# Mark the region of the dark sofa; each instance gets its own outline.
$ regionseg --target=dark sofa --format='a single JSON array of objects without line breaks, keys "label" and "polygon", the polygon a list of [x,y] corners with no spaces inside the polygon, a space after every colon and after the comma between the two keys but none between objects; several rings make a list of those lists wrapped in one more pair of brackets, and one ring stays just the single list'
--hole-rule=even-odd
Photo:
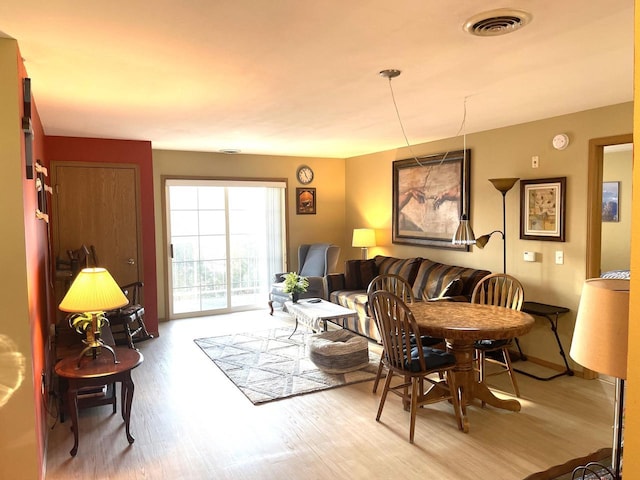
[{"label": "dark sofa", "polygon": [[339,319],[335,322],[347,329],[376,341],[381,341],[373,318],[369,317],[366,308],[367,299],[366,290],[370,281],[379,274],[396,274],[406,279],[411,286],[416,301],[427,301],[437,299],[446,299],[456,301],[469,301],[472,291],[480,279],[491,273],[490,271],[449,265],[418,257],[403,259],[379,255],[372,259],[366,260],[350,260],[345,263],[345,273],[330,274],[324,277],[326,291],[330,301],[358,311],[358,319]]}]

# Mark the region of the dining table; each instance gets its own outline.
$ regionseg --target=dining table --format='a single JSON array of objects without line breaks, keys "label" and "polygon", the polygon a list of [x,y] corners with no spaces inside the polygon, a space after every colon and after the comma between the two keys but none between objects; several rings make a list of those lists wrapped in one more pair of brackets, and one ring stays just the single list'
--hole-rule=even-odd
[{"label": "dining table", "polygon": [[497,397],[484,382],[481,382],[474,366],[474,345],[477,340],[488,339],[500,340],[514,338],[526,334],[533,328],[535,321],[531,315],[518,310],[497,306],[464,302],[444,301],[414,302],[409,305],[421,334],[445,339],[446,347],[455,357],[456,363],[453,371],[456,385],[459,389],[459,395],[463,412],[463,431],[468,432],[469,424],[465,408],[476,399],[491,406],[512,411],[520,411],[521,405],[517,399],[505,399]]}]

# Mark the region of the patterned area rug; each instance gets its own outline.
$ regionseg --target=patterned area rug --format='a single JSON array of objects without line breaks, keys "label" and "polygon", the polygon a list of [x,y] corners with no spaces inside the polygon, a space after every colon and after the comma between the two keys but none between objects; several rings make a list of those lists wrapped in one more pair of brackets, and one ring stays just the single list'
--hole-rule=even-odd
[{"label": "patterned area rug", "polygon": [[292,330],[290,327],[254,332],[240,333],[215,337],[195,339],[194,341],[204,352],[248,398],[255,405],[304,394],[371,380],[375,378],[380,357],[376,352],[369,351],[370,364],[363,369],[343,374],[329,374],[317,368],[308,357],[307,339],[312,333],[308,331],[298,331],[289,339]]}]

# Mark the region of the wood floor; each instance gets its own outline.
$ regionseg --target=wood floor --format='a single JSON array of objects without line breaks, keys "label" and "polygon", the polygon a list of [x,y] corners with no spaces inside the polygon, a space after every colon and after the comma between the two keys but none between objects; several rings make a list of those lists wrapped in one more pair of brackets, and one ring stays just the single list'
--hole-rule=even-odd
[{"label": "wood floor", "polygon": [[[136,439],[132,446],[127,443],[120,413],[112,416],[109,405],[80,411],[79,452],[74,459],[69,454],[73,441],[68,422],[55,424],[49,435],[46,480],[93,479],[234,479],[386,479],[411,478],[519,480],[531,473],[612,444],[613,386],[605,382],[565,376],[544,383],[519,374],[522,410],[516,413],[476,405],[469,407],[470,431],[467,435],[457,430],[450,405],[442,402],[419,411],[414,445],[408,444],[409,414],[404,411],[397,396],[389,396],[379,424],[375,419],[380,394],[372,395],[370,382],[254,406],[197,347],[192,339],[293,323],[283,312],[276,312],[272,318],[263,310],[195,319],[177,320],[160,324],[160,337],[138,344],[146,360],[133,373],[135,392],[130,430]],[[508,379],[492,378],[507,389]]]}]

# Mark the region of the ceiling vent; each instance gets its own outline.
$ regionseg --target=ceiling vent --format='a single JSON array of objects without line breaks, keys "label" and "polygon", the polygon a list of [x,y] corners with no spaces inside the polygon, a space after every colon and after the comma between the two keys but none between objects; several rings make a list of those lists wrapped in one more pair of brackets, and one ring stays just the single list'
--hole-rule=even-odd
[{"label": "ceiling vent", "polygon": [[525,26],[531,21],[532,17],[529,13],[523,11],[510,9],[498,9],[476,15],[467,20],[463,26],[464,30],[473,35],[480,36],[495,36],[507,34],[515,31]]}]

